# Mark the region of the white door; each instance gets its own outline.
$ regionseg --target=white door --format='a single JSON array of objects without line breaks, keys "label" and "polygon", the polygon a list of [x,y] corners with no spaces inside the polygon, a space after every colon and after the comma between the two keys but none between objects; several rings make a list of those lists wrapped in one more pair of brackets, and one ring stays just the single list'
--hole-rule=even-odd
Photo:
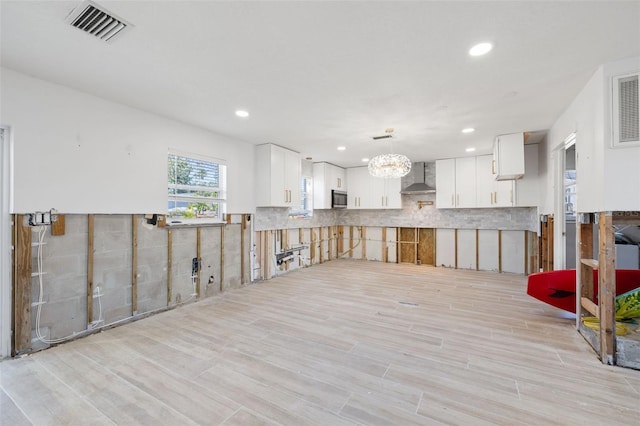
[{"label": "white door", "polygon": [[1,167],[0,182],[0,204],[1,208],[0,213],[0,358],[4,358],[10,356],[11,346],[11,317],[12,313],[11,304],[11,255],[10,251],[11,245],[11,220],[10,216],[11,202],[11,188],[10,184],[11,176],[11,158],[10,143],[7,128],[0,128],[0,163]]}]

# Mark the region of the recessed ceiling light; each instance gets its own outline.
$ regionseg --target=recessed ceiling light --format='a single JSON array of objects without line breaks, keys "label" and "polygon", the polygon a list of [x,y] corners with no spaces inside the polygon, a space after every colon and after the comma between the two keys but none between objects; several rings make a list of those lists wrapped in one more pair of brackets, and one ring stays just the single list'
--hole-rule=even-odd
[{"label": "recessed ceiling light", "polygon": [[235,112],[236,116],[243,118],[247,118],[249,115],[249,113],[247,111],[243,110],[236,110]]},{"label": "recessed ceiling light", "polygon": [[338,149],[336,150],[342,151],[346,150],[346,147],[342,146],[340,146],[336,148]]},{"label": "recessed ceiling light", "polygon": [[475,131],[475,128],[464,128],[462,131],[462,133],[471,133]]},{"label": "recessed ceiling light", "polygon": [[475,150],[475,148],[473,147],[468,147],[470,148],[466,148],[466,152],[474,152]]},{"label": "recessed ceiling light", "polygon": [[369,162],[370,159],[365,157],[364,159],[363,157],[361,161],[364,162]]},{"label": "recessed ceiling light", "polygon": [[486,54],[490,51],[492,50],[493,46],[492,44],[487,42],[483,42],[475,45],[469,50],[469,55],[474,56],[481,56]]}]

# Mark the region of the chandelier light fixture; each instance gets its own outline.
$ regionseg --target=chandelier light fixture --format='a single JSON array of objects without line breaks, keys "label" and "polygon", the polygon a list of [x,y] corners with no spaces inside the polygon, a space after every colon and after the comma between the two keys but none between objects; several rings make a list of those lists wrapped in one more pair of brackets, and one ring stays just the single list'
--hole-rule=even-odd
[{"label": "chandelier light fixture", "polygon": [[[385,178],[399,178],[408,174],[411,169],[411,162],[408,157],[398,154],[388,153],[390,154],[381,154],[374,157],[368,162],[368,171],[371,176]],[[374,139],[384,139],[392,137],[393,128],[385,129],[386,135],[374,137]]]}]

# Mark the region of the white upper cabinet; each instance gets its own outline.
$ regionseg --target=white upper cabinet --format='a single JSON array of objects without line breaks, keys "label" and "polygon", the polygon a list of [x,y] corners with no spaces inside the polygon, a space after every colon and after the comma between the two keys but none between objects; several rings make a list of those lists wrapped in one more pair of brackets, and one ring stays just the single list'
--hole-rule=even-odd
[{"label": "white upper cabinet", "polygon": [[436,208],[455,208],[456,183],[455,166],[455,159],[436,160]]},{"label": "white upper cabinet", "polygon": [[456,189],[456,207],[461,208],[471,208],[476,207],[476,161],[475,157],[465,157],[463,158],[456,158],[456,177],[455,181]]},{"label": "white upper cabinet", "polygon": [[515,195],[514,191],[515,187],[515,180],[510,180],[496,181],[495,178],[492,155],[476,156],[476,186],[477,192],[476,197],[477,203],[477,207],[507,207],[515,205],[514,201]]},{"label": "white upper cabinet", "polygon": [[367,167],[347,168],[347,181],[349,182],[348,199],[348,209],[397,209],[402,208],[401,196],[400,192],[401,188],[401,178],[387,179],[374,177],[369,174]]},{"label": "white upper cabinet", "polygon": [[497,136],[494,142],[493,156],[494,164],[494,172],[496,175],[496,180],[511,180],[521,178],[525,173],[524,150],[524,133],[516,133]]},{"label": "white upper cabinet", "polygon": [[300,202],[301,168],[301,161],[298,153],[273,144],[257,145],[255,149],[256,181],[256,207],[287,207],[298,206]]},{"label": "white upper cabinet", "polygon": [[347,192],[346,179],[346,169],[325,162],[313,163],[313,189],[314,209],[328,209],[332,207],[331,198],[331,190]]},{"label": "white upper cabinet", "polygon": [[436,160],[436,208],[472,208],[477,206],[476,199],[476,157],[465,157],[461,158],[440,160]]}]

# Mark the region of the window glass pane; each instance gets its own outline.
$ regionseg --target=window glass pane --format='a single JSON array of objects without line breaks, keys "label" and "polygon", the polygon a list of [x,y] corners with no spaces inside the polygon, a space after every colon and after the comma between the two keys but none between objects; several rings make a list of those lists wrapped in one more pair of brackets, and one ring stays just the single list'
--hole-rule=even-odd
[{"label": "window glass pane", "polygon": [[226,166],[217,162],[170,153],[168,157],[168,212],[170,217],[188,219],[197,218],[222,219],[226,206]]}]

